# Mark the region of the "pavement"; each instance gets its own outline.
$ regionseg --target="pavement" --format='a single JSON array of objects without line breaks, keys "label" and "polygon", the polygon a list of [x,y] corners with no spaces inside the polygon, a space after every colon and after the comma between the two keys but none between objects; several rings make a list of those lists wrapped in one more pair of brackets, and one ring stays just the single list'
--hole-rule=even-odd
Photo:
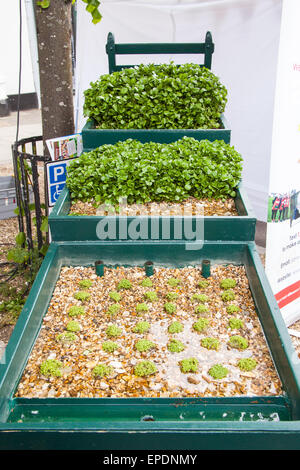
[{"label": "pavement", "polygon": [[[12,174],[13,163],[12,165],[11,145],[16,141],[17,121],[17,112],[11,112],[10,115],[4,117],[0,117],[0,175],[4,176],[4,175]],[[42,135],[42,128],[41,113],[40,109],[29,110],[21,111],[19,117],[19,140],[25,138]]]}]

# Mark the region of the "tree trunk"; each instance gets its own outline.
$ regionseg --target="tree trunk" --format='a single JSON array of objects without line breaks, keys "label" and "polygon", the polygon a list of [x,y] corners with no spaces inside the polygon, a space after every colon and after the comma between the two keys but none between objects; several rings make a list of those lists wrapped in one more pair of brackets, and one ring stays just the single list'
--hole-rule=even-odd
[{"label": "tree trunk", "polygon": [[[74,133],[73,91],[72,68],[72,55],[71,36],[72,32],[71,13],[71,4],[70,0],[51,0],[49,8],[42,8],[36,5],[36,1],[34,0],[35,8],[38,48],[41,102],[42,125],[44,144],[46,139],[58,137]],[[45,144],[44,151],[48,153]]]}]

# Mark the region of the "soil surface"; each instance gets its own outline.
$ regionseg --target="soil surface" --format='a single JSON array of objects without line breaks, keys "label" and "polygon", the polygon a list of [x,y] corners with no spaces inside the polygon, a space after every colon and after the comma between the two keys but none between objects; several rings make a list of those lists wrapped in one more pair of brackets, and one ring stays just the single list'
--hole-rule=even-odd
[{"label": "soil surface", "polygon": [[[213,266],[208,286],[200,289],[198,282],[203,279],[199,269],[190,267],[178,269],[156,268],[154,275],[150,277],[153,285],[145,288],[141,283],[146,277],[143,268],[106,268],[104,277],[97,277],[92,268],[80,267],[63,267],[38,338],[29,359],[16,394],[20,397],[169,397],[196,396],[265,396],[282,394],[281,384],[272,361],[257,315],[243,266]],[[220,286],[220,281],[225,278],[234,278],[237,284],[233,289],[235,298],[228,303],[221,298],[224,291]],[[48,359],[59,361],[61,376],[52,377],[42,373],[41,364]],[[155,372],[148,376],[139,376],[135,368],[145,359],[154,365]],[[92,285],[84,290],[90,297],[83,302],[74,298],[74,294],[82,289],[79,282],[90,278]],[[70,342],[63,338],[70,320],[76,320],[80,327]],[[238,360],[252,357],[258,365],[251,371],[240,370]],[[180,360],[196,358],[198,370],[182,372]],[[216,380],[210,373],[210,367],[219,364],[227,369],[226,377]],[[238,335],[245,339],[247,347],[238,349],[229,345],[230,337]],[[120,311],[110,314],[109,308],[117,303],[109,296],[110,291],[117,291],[121,297],[117,302]],[[207,337],[217,339],[219,343],[216,349],[207,347],[201,341]],[[134,330],[137,324],[142,321],[149,322],[150,329],[140,334]],[[95,367],[102,363],[110,369],[108,375],[95,375]],[[108,339],[118,346],[114,352],[106,352],[102,346]],[[208,323],[203,331],[195,331],[194,326],[199,319],[206,319]],[[182,325],[182,332],[170,333],[168,327],[176,321]],[[125,278],[131,282],[131,288],[118,290],[118,282]],[[110,337],[106,329],[112,325],[119,327],[119,336]],[[84,309],[77,317],[70,316],[70,308],[75,305]],[[140,352],[137,345],[139,340],[146,340],[150,350]],[[242,321],[240,328],[230,328],[229,323],[233,317]],[[174,340],[184,348],[176,352],[169,350],[170,344]],[[230,315],[226,309],[229,303],[238,306],[238,312]],[[171,302],[176,309],[171,314],[166,311],[166,302]],[[149,291],[154,292],[157,298],[150,302],[145,295]],[[194,299],[193,294],[206,294],[206,299]],[[178,285],[169,285],[170,278],[179,279]],[[144,304],[145,311],[137,312],[137,304]],[[168,293],[178,294],[175,300],[168,299]],[[203,312],[197,314],[197,309],[201,304]]]}]

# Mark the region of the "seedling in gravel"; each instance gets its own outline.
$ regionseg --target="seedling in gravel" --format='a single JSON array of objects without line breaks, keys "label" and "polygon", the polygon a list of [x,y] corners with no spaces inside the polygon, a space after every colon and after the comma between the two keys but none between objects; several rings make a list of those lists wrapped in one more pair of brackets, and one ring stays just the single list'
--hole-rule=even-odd
[{"label": "seedling in gravel", "polygon": [[76,306],[71,306],[69,310],[68,311],[68,315],[71,317],[82,315],[85,315],[85,310],[82,306],[78,306],[74,305]]},{"label": "seedling in gravel", "polygon": [[180,322],[176,321],[175,321],[168,327],[168,331],[169,333],[174,334],[182,332],[184,328],[182,324]]},{"label": "seedling in gravel", "polygon": [[195,294],[192,296],[192,300],[200,303],[205,303],[209,301],[209,297],[207,295],[203,294]]},{"label": "seedling in gravel", "polygon": [[181,282],[180,279],[176,278],[170,278],[168,281],[168,285],[172,287],[177,287],[180,283]]},{"label": "seedling in gravel", "polygon": [[225,290],[234,288],[236,285],[236,280],[231,278],[227,278],[220,281],[220,287]]},{"label": "seedling in gravel", "polygon": [[62,364],[60,361],[53,359],[48,359],[41,364],[40,369],[41,374],[47,377],[53,376],[54,377],[61,377],[62,375],[62,370],[61,372]]},{"label": "seedling in gravel", "polygon": [[189,359],[184,359],[179,362],[180,368],[182,373],[196,373],[198,369],[198,360],[195,358],[187,358]]},{"label": "seedling in gravel", "polygon": [[127,279],[123,279],[118,283],[117,288],[117,290],[127,289],[131,289],[132,287],[132,286],[131,282]]},{"label": "seedling in gravel", "polygon": [[107,336],[112,337],[116,337],[121,336],[123,330],[115,325],[111,325],[107,327],[106,332]]},{"label": "seedling in gravel", "polygon": [[241,319],[234,317],[235,318],[230,318],[228,323],[230,328],[233,329],[242,329],[244,326],[243,321]]},{"label": "seedling in gravel", "polygon": [[116,343],[112,341],[109,340],[102,343],[102,349],[106,352],[112,353],[118,349],[119,347],[120,346]]},{"label": "seedling in gravel", "polygon": [[151,302],[153,302],[159,299],[158,298],[158,297],[156,292],[154,291],[149,291],[144,294],[145,299]]},{"label": "seedling in gravel", "polygon": [[156,347],[155,343],[154,343],[151,341],[145,339],[141,339],[136,342],[135,347],[139,352],[145,352]]},{"label": "seedling in gravel", "polygon": [[152,287],[153,285],[152,281],[148,277],[144,279],[143,279],[141,283],[141,286],[144,287]]},{"label": "seedling in gravel", "polygon": [[234,294],[233,290],[229,289],[227,290],[226,290],[222,293],[221,297],[224,302],[226,302],[231,301],[235,299],[235,292]]},{"label": "seedling in gravel", "polygon": [[142,322],[138,322],[133,329],[133,332],[136,333],[143,334],[147,332],[150,328],[150,323],[145,321],[140,321]]},{"label": "seedling in gravel", "polygon": [[81,287],[83,289],[87,289],[91,287],[93,283],[93,281],[89,279],[84,279],[80,281],[79,282],[79,287]]},{"label": "seedling in gravel", "polygon": [[92,295],[86,291],[79,291],[75,293],[74,294],[74,298],[77,300],[81,300],[79,301],[83,302],[87,301],[90,297]]},{"label": "seedling in gravel", "polygon": [[184,350],[185,349],[185,345],[180,341],[175,339],[173,339],[168,343],[167,347],[170,352],[174,353],[178,353]]},{"label": "seedling in gravel", "polygon": [[109,293],[109,297],[116,302],[119,302],[121,299],[121,295],[116,291],[112,291]]},{"label": "seedling in gravel", "polygon": [[164,304],[164,309],[168,314],[172,314],[176,312],[176,305],[170,302],[168,302]]},{"label": "seedling in gravel", "polygon": [[107,314],[111,316],[113,316],[119,313],[121,307],[120,304],[116,303],[111,305],[110,305],[107,310]]},{"label": "seedling in gravel", "polygon": [[140,303],[136,305],[136,312],[139,313],[147,312],[149,309],[148,305],[145,303]]},{"label": "seedling in gravel", "polygon": [[198,305],[195,309],[195,313],[197,313],[199,315],[203,315],[205,316],[209,311],[208,307],[203,304]]},{"label": "seedling in gravel", "polygon": [[257,366],[257,362],[255,359],[251,358],[242,358],[244,359],[240,359],[237,364],[241,371],[252,371]]},{"label": "seedling in gravel", "polygon": [[169,292],[166,294],[166,298],[170,301],[174,301],[178,298],[179,294],[175,292]]},{"label": "seedling in gravel", "polygon": [[234,304],[231,304],[226,307],[226,310],[228,314],[233,314],[239,312],[239,310],[240,310],[238,306]]},{"label": "seedling in gravel", "polygon": [[68,323],[66,327],[67,331],[73,332],[77,332],[80,331],[81,327],[80,324],[76,321],[72,321],[68,322]]},{"label": "seedling in gravel", "polygon": [[211,337],[206,337],[201,340],[201,346],[207,349],[212,350],[218,350],[220,345],[219,339]]},{"label": "seedling in gravel", "polygon": [[248,347],[248,343],[247,339],[239,335],[233,335],[235,336],[231,336],[229,340],[229,345],[233,348],[237,349],[242,350],[246,349]]},{"label": "seedling in gravel", "polygon": [[209,320],[206,318],[200,318],[198,321],[193,324],[193,329],[198,332],[202,332],[206,330],[209,324]]},{"label": "seedling in gravel", "polygon": [[149,361],[145,360],[138,363],[134,368],[134,375],[143,377],[146,376],[151,375],[157,372],[157,368],[155,364]]},{"label": "seedling in gravel", "polygon": [[77,338],[76,334],[73,332],[68,331],[57,335],[56,337],[57,341],[68,342],[74,342]]},{"label": "seedling in gravel", "polygon": [[112,375],[113,371],[113,367],[107,365],[102,363],[101,363],[94,367],[94,368],[92,371],[93,376],[96,378],[101,378],[107,376]]},{"label": "seedling in gravel", "polygon": [[198,282],[198,286],[200,289],[204,289],[208,287],[209,285],[209,281],[205,280],[201,280]]},{"label": "seedling in gravel", "polygon": [[208,371],[209,375],[215,379],[222,379],[226,377],[228,375],[229,371],[229,370],[220,364],[215,364],[215,365],[211,367]]}]

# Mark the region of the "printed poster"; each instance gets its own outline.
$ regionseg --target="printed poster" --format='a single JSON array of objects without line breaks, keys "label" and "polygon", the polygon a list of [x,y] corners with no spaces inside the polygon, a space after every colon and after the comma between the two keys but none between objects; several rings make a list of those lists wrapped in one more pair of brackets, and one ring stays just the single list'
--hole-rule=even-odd
[{"label": "printed poster", "polygon": [[300,46],[300,30],[299,26],[300,12],[300,0],[284,0],[283,5],[276,88],[274,113],[271,163],[269,189],[266,256],[266,272],[279,307],[288,327],[300,318]]}]

